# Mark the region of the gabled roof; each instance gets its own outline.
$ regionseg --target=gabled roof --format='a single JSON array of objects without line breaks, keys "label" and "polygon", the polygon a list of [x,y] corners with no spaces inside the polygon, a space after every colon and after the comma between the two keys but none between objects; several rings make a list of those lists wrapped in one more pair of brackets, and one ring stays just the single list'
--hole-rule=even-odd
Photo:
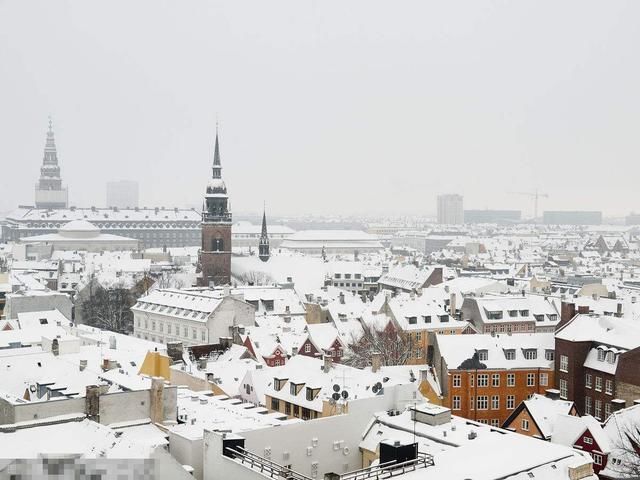
[{"label": "gabled roof", "polygon": [[549,398],[543,395],[538,394],[534,394],[530,399],[523,401],[509,417],[505,422],[505,425],[509,425],[522,411],[526,409],[538,428],[543,439],[548,439],[552,434],[559,415],[568,415],[574,407],[574,402]]}]

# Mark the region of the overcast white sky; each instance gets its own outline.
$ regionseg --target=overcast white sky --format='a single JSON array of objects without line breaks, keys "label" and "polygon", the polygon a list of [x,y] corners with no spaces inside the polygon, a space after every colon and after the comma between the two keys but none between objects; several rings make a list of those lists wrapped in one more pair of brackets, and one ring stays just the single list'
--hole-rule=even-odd
[{"label": "overcast white sky", "polygon": [[433,213],[437,193],[457,192],[465,195],[465,208],[519,208],[530,214],[532,201],[507,192],[539,189],[551,195],[541,203],[541,209],[601,209],[608,215],[623,215],[640,208],[637,184],[640,177],[640,50],[640,1],[370,1],[157,1],[45,1],[0,0],[0,211],[33,202],[33,189],[39,173],[48,114],[53,116],[63,179],[69,188],[72,205],[103,205],[107,179],[138,179],[143,206],[199,205],[210,172],[216,117],[220,119],[222,161],[234,211],[259,211],[265,199],[271,214],[334,213]]}]

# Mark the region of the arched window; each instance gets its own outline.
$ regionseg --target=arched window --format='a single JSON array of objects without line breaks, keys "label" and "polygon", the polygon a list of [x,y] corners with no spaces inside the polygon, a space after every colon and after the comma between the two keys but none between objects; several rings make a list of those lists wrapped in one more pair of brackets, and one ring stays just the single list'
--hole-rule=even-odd
[{"label": "arched window", "polygon": [[224,250],[223,245],[223,239],[221,238],[214,238],[212,242],[212,251],[222,251]]}]

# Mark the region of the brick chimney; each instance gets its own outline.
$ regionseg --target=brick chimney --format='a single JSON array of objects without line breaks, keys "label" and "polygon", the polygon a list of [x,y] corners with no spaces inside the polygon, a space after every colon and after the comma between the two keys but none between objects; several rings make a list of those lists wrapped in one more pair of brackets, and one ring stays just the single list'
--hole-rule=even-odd
[{"label": "brick chimney", "polygon": [[377,373],[380,369],[382,366],[382,354],[378,352],[374,352],[371,356],[371,363],[372,373]]},{"label": "brick chimney", "polygon": [[150,412],[149,417],[153,423],[162,423],[164,419],[164,404],[163,400],[164,380],[162,377],[153,377],[150,392]]},{"label": "brick chimney", "polygon": [[323,357],[323,371],[324,373],[328,373],[330,370],[332,366],[332,359],[330,355],[326,355],[326,353]]},{"label": "brick chimney", "polygon": [[100,415],[100,387],[97,385],[86,385],[85,402],[85,412],[88,419],[99,423]]}]

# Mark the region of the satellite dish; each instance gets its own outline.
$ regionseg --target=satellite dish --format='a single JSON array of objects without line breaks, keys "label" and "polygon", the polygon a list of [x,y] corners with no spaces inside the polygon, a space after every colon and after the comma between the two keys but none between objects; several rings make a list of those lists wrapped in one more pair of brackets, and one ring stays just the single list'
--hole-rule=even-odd
[{"label": "satellite dish", "polygon": [[341,393],[342,398],[346,400],[348,397],[349,396],[348,391],[344,390]]},{"label": "satellite dish", "polygon": [[333,391],[335,392],[339,392],[340,390],[340,386],[338,384],[334,384],[333,387]]},{"label": "satellite dish", "polygon": [[335,401],[338,401],[340,398],[340,394],[336,392],[335,391],[332,395],[332,399]]}]

